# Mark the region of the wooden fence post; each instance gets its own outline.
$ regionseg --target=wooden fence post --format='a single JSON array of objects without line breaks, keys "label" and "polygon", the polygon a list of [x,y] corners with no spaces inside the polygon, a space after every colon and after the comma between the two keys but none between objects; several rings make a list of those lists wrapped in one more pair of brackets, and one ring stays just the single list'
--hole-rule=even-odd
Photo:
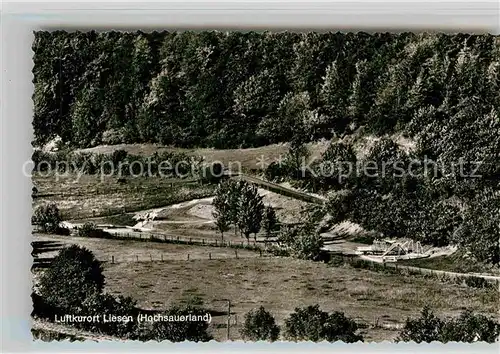
[{"label": "wooden fence post", "polygon": [[114,263],[114,255],[112,255],[111,258],[111,263]]},{"label": "wooden fence post", "polygon": [[136,256],[136,261],[138,262],[139,261],[138,256],[137,254]]},{"label": "wooden fence post", "polygon": [[190,259],[190,255],[188,252],[187,257],[188,262]]},{"label": "wooden fence post", "polygon": [[236,248],[235,251],[235,258],[238,259],[238,256]]},{"label": "wooden fence post", "polygon": [[211,253],[209,251],[209,258],[211,261]]},{"label": "wooden fence post", "polygon": [[150,253],[150,259],[152,262],[153,258],[152,260],[152,255]]},{"label": "wooden fence post", "polygon": [[163,263],[163,254],[161,254],[161,260]]}]

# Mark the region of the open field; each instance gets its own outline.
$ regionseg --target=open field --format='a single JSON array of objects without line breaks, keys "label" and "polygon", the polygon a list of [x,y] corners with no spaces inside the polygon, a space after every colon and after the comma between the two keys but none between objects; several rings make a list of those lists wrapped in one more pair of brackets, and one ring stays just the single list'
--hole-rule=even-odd
[{"label": "open field", "polygon": [[[499,304],[497,291],[482,289],[473,289],[452,284],[444,284],[436,280],[378,273],[347,267],[332,268],[324,264],[285,258],[253,258],[159,262],[137,263],[105,264],[106,290],[113,293],[133,296],[141,307],[147,308],[162,309],[191,295],[198,295],[210,309],[224,311],[225,303],[216,300],[227,298],[231,299],[233,309],[240,324],[245,313],[251,309],[262,305],[276,316],[279,323],[297,307],[316,304],[329,311],[340,310],[366,324],[368,328],[364,329],[366,341],[390,340],[396,337],[398,332],[397,326],[402,324],[408,316],[417,316],[423,306],[429,305],[440,315],[457,315],[462,309],[469,308],[491,315],[497,312]],[[223,340],[224,330],[216,330],[216,336]],[[237,326],[232,331],[234,339],[238,339]],[[225,317],[220,317],[214,323],[223,323]]]},{"label": "open field", "polygon": [[[193,149],[175,148],[167,147],[151,144],[119,144],[117,145],[104,145],[78,150],[80,152],[89,152],[94,153],[109,154],[117,150],[124,150],[131,154],[136,155],[149,156],[156,152],[181,152],[191,156],[203,157],[206,162],[213,162],[215,161],[222,162],[224,166],[235,168],[237,167],[237,162],[241,164],[242,169],[247,170],[260,170],[263,166],[258,163],[262,157],[269,163],[285,156],[288,151],[288,146],[285,144],[274,144],[257,148],[235,149],[213,149],[207,148]],[[310,158],[318,158],[327,146],[326,141],[307,144],[311,154]]]},{"label": "open field", "polygon": [[55,176],[43,177],[34,175],[33,182],[39,192],[39,197],[34,199],[34,205],[49,202],[55,202],[63,214],[64,219],[78,219],[115,214],[157,207],[212,195],[215,187],[211,185],[200,185],[196,183],[187,183],[180,179],[170,180],[157,177],[128,177],[125,183],[117,183],[116,177],[106,177],[102,179],[96,175],[83,175],[79,178],[75,175],[61,177],[57,181]]},{"label": "open field", "polygon": [[[188,254],[191,260],[202,259],[208,259],[210,254],[211,259],[236,258],[235,250],[230,248],[176,244],[171,244],[143,241],[101,239],[63,236],[35,234],[33,240],[36,241],[54,241],[63,245],[77,244],[86,248],[93,252],[97,259],[101,261],[111,261],[113,255],[115,263],[145,262],[158,261],[163,257],[164,261],[171,260],[187,260]],[[240,258],[253,257],[259,257],[259,253],[243,249],[237,249],[237,255]],[[56,255],[58,251],[43,253],[41,257],[52,257]]]}]

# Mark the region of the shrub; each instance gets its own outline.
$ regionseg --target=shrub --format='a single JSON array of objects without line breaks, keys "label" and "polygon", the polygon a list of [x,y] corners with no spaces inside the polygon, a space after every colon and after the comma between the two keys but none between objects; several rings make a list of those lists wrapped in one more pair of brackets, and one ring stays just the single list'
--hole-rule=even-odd
[{"label": "shrub", "polygon": [[92,237],[93,233],[97,230],[96,224],[95,223],[87,222],[82,225],[82,226],[78,228],[77,235],[80,237]]},{"label": "shrub", "polygon": [[279,163],[277,162],[273,162],[266,168],[265,173],[266,180],[267,179],[273,181],[279,181],[290,175],[290,169],[288,165]]},{"label": "shrub", "polygon": [[271,313],[265,310],[264,307],[261,306],[257,309],[252,310],[245,315],[245,319],[241,333],[244,339],[248,339],[254,341],[262,340],[269,341],[276,341],[278,338],[280,330],[276,323],[274,318]]},{"label": "shrub", "polygon": [[466,285],[471,287],[472,288],[486,288],[490,286],[490,284],[486,279],[478,277],[468,277],[466,278],[465,279],[465,283]]},{"label": "shrub", "polygon": [[42,275],[40,281],[40,295],[43,297],[46,304],[58,309],[63,312],[67,311],[76,312],[80,310],[83,302],[87,296],[101,292],[104,285],[104,278],[101,263],[94,256],[91,251],[77,245],[73,245],[60,251],[58,255],[54,258],[50,266]]},{"label": "shrub", "polygon": [[33,308],[31,315],[32,316],[36,318],[41,318],[53,320],[53,316],[58,311],[54,307],[50,305],[45,301],[43,297],[34,292],[33,291],[31,295]]},{"label": "shrub", "polygon": [[132,320],[112,322],[97,321],[76,323],[76,325],[87,330],[128,339],[135,339],[138,335],[138,328],[136,318],[139,311],[136,307],[136,303],[132,298],[121,296],[115,297],[109,294],[104,294],[96,292],[88,296],[83,300],[81,313],[87,316],[92,316],[96,315],[103,316],[108,316],[112,315],[119,316],[131,316]]},{"label": "shrub", "polygon": [[48,233],[57,233],[60,229],[59,224],[62,220],[59,209],[56,204],[50,202],[50,204],[39,206],[36,208],[32,217],[32,224],[37,225],[43,232]]},{"label": "shrub", "polygon": [[127,151],[126,151],[122,149],[114,150],[110,157],[113,164],[113,166],[115,169],[119,166],[117,165],[122,162],[123,163],[127,159],[128,155]]},{"label": "shrub", "polygon": [[125,139],[124,138],[123,129],[110,129],[103,132],[102,141],[103,144],[110,145],[114,145],[123,143]]},{"label": "shrub", "polygon": [[495,342],[500,332],[500,324],[482,315],[472,313],[471,311],[466,310],[456,319],[445,320],[436,317],[427,306],[422,310],[420,318],[414,319],[408,319],[404,327],[399,336],[398,341],[414,341],[418,343],[435,341],[446,342],[452,341],[461,342],[466,342],[485,341],[490,343]]},{"label": "shrub", "polygon": [[294,256],[300,259],[313,260],[319,260],[321,253],[321,249],[323,246],[323,240],[321,236],[311,228],[306,226],[307,227],[300,227],[299,231],[292,244],[292,252]]},{"label": "shrub", "polygon": [[306,223],[305,225],[295,226],[283,226],[278,234],[277,242],[280,246],[285,249],[296,258],[316,261],[320,260],[322,252],[321,249],[323,246],[323,239],[315,229],[312,223]]},{"label": "shrub", "polygon": [[273,255],[279,257],[289,257],[290,255],[290,253],[288,249],[280,247],[273,245],[271,245],[267,247],[267,251],[271,253]]},{"label": "shrub", "polygon": [[179,320],[181,316],[205,316],[208,312],[200,308],[188,306],[181,308],[173,305],[169,310],[162,314],[162,316],[174,316],[174,321],[155,321],[150,332],[144,335],[149,339],[159,341],[168,340],[172,342],[180,342],[184,341],[203,342],[209,341],[212,339],[211,335],[207,332],[208,328],[208,321]]},{"label": "shrub", "polygon": [[377,238],[373,235],[369,235],[363,234],[365,235],[359,235],[355,237],[352,241],[353,242],[365,244],[370,245],[372,245],[374,241]]},{"label": "shrub", "polygon": [[343,341],[347,343],[362,341],[363,339],[361,335],[355,334],[359,327],[355,321],[347,317],[342,312],[334,312],[330,314],[321,310],[318,305],[301,308],[296,308],[294,312],[285,321],[285,337],[290,340],[299,341],[312,341],[316,342],[326,340],[330,342],[339,341]]},{"label": "shrub", "polygon": [[84,237],[105,238],[109,236],[109,234],[101,229],[98,229],[95,223],[90,222],[86,222],[80,227],[79,227],[77,232],[77,236],[82,237]]},{"label": "shrub", "polygon": [[398,341],[414,341],[418,343],[425,342],[430,343],[430,342],[439,340],[443,325],[443,321],[435,316],[431,310],[427,306],[422,310],[420,318],[414,319],[415,320],[407,319],[404,327],[399,336]]},{"label": "shrub", "polygon": [[220,162],[215,162],[207,166],[202,167],[202,174],[201,178],[204,183],[210,183],[217,184],[222,179],[224,167],[223,166]]},{"label": "shrub", "polygon": [[331,266],[335,267],[339,267],[344,265],[344,260],[342,256],[333,254],[334,255],[331,255],[330,259],[328,264]]},{"label": "shrub", "polygon": [[458,317],[445,322],[441,332],[440,339],[443,342],[453,341],[460,342],[469,342],[484,341],[489,343],[493,343],[497,340],[500,333],[500,324],[491,319],[479,314],[474,314],[472,311],[466,310]]}]

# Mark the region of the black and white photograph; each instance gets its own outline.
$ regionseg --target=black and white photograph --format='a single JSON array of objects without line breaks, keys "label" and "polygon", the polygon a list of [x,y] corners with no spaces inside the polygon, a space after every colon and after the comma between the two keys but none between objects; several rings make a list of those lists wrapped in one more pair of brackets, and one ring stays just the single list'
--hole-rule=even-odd
[{"label": "black and white photograph", "polygon": [[43,341],[289,342],[400,343],[498,342],[500,331],[500,35],[434,32],[388,32],[288,30],[35,30],[33,46],[33,156],[23,166],[23,173],[32,180],[32,338]]}]

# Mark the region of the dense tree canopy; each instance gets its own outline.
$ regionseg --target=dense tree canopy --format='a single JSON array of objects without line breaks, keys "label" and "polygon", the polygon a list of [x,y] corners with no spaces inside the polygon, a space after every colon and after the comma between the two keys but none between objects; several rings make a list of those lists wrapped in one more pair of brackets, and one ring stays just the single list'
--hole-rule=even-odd
[{"label": "dense tree canopy", "polygon": [[34,35],[34,116],[35,144],[42,144],[56,135],[73,146],[89,146],[104,143],[154,142],[168,145],[229,147],[252,146],[288,140],[295,135],[307,140],[331,137],[364,125],[377,134],[401,129],[417,136],[423,152],[431,150],[447,159],[462,148],[456,135],[486,143],[472,148],[470,154],[488,156],[499,148],[499,138],[493,134],[498,128],[500,65],[500,46],[498,37],[487,35],[333,33],[245,32],[155,32],[149,33],[40,31]]}]

